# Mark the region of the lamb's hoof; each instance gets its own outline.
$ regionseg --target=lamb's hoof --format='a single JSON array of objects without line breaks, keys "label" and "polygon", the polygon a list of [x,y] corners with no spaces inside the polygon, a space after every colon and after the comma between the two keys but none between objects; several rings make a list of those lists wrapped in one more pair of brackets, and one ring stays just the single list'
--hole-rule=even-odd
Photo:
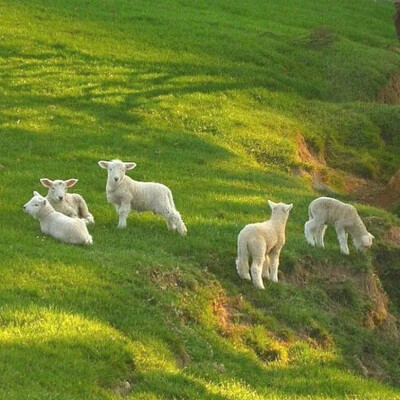
[{"label": "lamb's hoof", "polygon": [[316,244],[314,240],[307,238],[306,241],[308,244],[314,247]]},{"label": "lamb's hoof", "polygon": [[245,274],[242,274],[238,273],[240,277],[240,278],[251,281],[251,277],[249,273]]},{"label": "lamb's hoof", "polygon": [[341,250],[341,253],[345,255],[349,255],[350,254],[349,250]]},{"label": "lamb's hoof", "polygon": [[253,282],[255,287],[258,289],[265,289],[265,286],[264,288],[263,282]]},{"label": "lamb's hoof", "polygon": [[119,224],[117,226],[118,229],[125,229],[126,228],[126,224],[123,225]]}]

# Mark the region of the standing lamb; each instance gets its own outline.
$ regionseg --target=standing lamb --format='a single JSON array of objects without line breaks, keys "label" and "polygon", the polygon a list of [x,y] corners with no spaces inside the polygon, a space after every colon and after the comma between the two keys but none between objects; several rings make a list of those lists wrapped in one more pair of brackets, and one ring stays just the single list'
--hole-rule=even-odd
[{"label": "standing lamb", "polygon": [[[275,282],[278,282],[278,274],[279,258],[281,250],[285,243],[285,229],[289,213],[294,204],[275,203],[269,200],[267,200],[272,211],[270,220],[259,223],[249,224],[244,227],[239,234],[237,243],[238,251],[238,256],[236,262],[237,271],[240,277],[244,279],[253,280],[253,284],[260,289],[264,289],[262,277],[264,277]],[[249,272],[249,258],[252,258],[251,271],[251,278]]]},{"label": "standing lamb", "polygon": [[134,169],[137,165],[133,162],[123,162],[119,160],[114,160],[110,161],[98,161],[100,167],[108,170],[108,178],[106,188],[107,199],[109,203],[114,204],[119,217],[118,228],[125,228],[127,218],[131,209],[138,211],[151,211],[164,217],[169,230],[177,230],[182,236],[186,234],[187,230],[179,212],[176,210],[171,191],[168,187],[160,183],[135,181],[125,174],[126,171]]},{"label": "standing lamb", "polygon": [[42,232],[66,243],[75,244],[93,244],[92,236],[89,233],[86,226],[87,222],[86,220],[76,218],[72,218],[54,210],[49,201],[37,192],[33,192],[34,197],[27,203],[23,207],[24,211],[39,220]]},{"label": "standing lamb", "polygon": [[78,181],[77,179],[61,180],[51,180],[43,177],[40,181],[42,185],[49,189],[46,197],[55,210],[64,214],[70,217],[78,218],[82,218],[88,221],[88,223],[94,224],[94,220],[93,216],[89,211],[85,200],[78,194],[71,194],[67,193],[67,189],[75,185]]},{"label": "standing lamb", "polygon": [[321,197],[312,201],[308,206],[309,219],[304,226],[304,231],[307,242],[311,245],[324,248],[324,236],[327,225],[334,225],[339,241],[341,253],[348,255],[349,251],[347,241],[349,233],[356,248],[360,251],[365,251],[372,245],[373,235],[368,232],[363,222],[359,216],[354,206],[347,204],[335,199],[327,197]]}]

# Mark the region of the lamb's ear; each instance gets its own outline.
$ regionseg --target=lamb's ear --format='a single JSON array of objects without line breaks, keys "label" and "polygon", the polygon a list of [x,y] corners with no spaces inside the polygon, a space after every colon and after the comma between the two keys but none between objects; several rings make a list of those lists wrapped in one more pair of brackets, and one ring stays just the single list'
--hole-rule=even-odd
[{"label": "lamb's ear", "polygon": [[136,163],[132,162],[125,162],[124,165],[125,165],[125,169],[127,170],[131,170],[135,168],[136,167]]},{"label": "lamb's ear", "polygon": [[70,179],[63,182],[65,183],[67,187],[71,187],[75,185],[78,181],[78,179]]},{"label": "lamb's ear", "polygon": [[273,202],[270,200],[268,200],[268,203],[272,211],[273,209],[274,211],[274,207],[275,208],[277,204]]},{"label": "lamb's ear", "polygon": [[33,191],[33,195],[36,196],[42,197],[41,194],[36,191]]},{"label": "lamb's ear", "polygon": [[108,168],[109,162],[105,161],[101,161],[103,160],[99,161],[98,160],[98,164],[101,168],[106,169]]},{"label": "lamb's ear", "polygon": [[285,211],[288,212],[292,209],[293,205],[292,203],[288,205],[285,205]]},{"label": "lamb's ear", "polygon": [[50,181],[52,180],[46,178],[42,178],[41,180],[40,178],[40,181],[44,187],[50,188],[52,185],[53,181]]}]

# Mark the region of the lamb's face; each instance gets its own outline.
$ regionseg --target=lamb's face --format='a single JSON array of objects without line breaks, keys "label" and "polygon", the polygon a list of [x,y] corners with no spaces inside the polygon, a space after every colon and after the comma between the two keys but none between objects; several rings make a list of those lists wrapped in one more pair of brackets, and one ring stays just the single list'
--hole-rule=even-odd
[{"label": "lamb's face", "polygon": [[108,183],[110,186],[114,186],[120,183],[124,176],[126,171],[135,168],[136,164],[132,162],[123,162],[119,160],[108,161],[99,161],[98,163],[101,168],[107,169],[108,175]]},{"label": "lamb's face", "polygon": [[374,236],[371,234],[369,233],[363,236],[362,236],[360,240],[354,242],[355,245],[359,251],[363,252],[370,248],[373,242]]},{"label": "lamb's face", "polygon": [[23,211],[35,217],[46,204],[46,199],[36,192],[34,192],[34,195],[32,199],[27,203],[23,206]]},{"label": "lamb's face", "polygon": [[63,180],[56,180],[52,181],[46,178],[40,180],[43,186],[47,187],[49,189],[48,196],[52,201],[56,202],[60,202],[64,200],[67,192],[68,187],[74,186],[78,181],[77,179],[70,179],[65,181]]}]

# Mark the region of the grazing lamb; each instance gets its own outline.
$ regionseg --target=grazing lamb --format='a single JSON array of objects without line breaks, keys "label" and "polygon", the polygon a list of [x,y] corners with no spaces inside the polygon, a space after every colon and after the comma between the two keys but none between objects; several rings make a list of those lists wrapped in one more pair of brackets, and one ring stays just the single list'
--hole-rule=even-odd
[{"label": "grazing lamb", "polygon": [[98,161],[100,167],[108,170],[108,178],[106,188],[107,198],[108,202],[115,205],[119,218],[118,228],[125,228],[127,218],[131,209],[138,211],[151,211],[164,217],[169,230],[177,230],[181,235],[185,235],[187,230],[179,212],[175,208],[171,190],[163,184],[150,182],[142,182],[136,181],[125,175],[125,171],[134,169],[137,165],[133,162],[123,162],[119,160],[114,160],[110,161]]},{"label": "grazing lamb", "polygon": [[[260,289],[264,289],[262,277],[264,277],[275,282],[278,282],[278,274],[279,258],[281,250],[285,243],[285,229],[289,213],[294,204],[275,203],[269,200],[268,202],[272,212],[270,220],[259,223],[249,224],[244,227],[239,234],[237,243],[238,249],[238,256],[236,262],[237,272],[241,278],[250,280],[252,278],[254,285]],[[249,258],[252,258],[251,271],[251,278],[249,272]]]},{"label": "grazing lamb", "polygon": [[304,231],[307,242],[311,245],[324,248],[324,236],[327,225],[334,225],[339,241],[341,253],[348,255],[349,251],[347,242],[348,234],[352,237],[353,242],[356,248],[360,251],[365,251],[372,245],[373,235],[368,232],[364,224],[358,214],[354,206],[347,204],[335,199],[327,197],[321,197],[312,201],[308,206],[309,219],[304,226]]},{"label": "grazing lamb", "polygon": [[89,211],[85,200],[78,194],[71,194],[67,193],[67,189],[75,185],[79,181],[76,179],[70,179],[65,181],[61,180],[51,180],[43,177],[40,181],[42,185],[49,189],[46,197],[55,210],[73,218],[82,218],[88,221],[88,223],[94,224],[94,219],[92,215]]},{"label": "grazing lamb", "polygon": [[24,211],[39,220],[42,232],[66,243],[75,244],[93,244],[92,236],[88,232],[86,225],[87,221],[82,219],[69,217],[59,212],[55,211],[49,201],[37,192],[33,192],[34,197],[27,203],[23,207]]}]

